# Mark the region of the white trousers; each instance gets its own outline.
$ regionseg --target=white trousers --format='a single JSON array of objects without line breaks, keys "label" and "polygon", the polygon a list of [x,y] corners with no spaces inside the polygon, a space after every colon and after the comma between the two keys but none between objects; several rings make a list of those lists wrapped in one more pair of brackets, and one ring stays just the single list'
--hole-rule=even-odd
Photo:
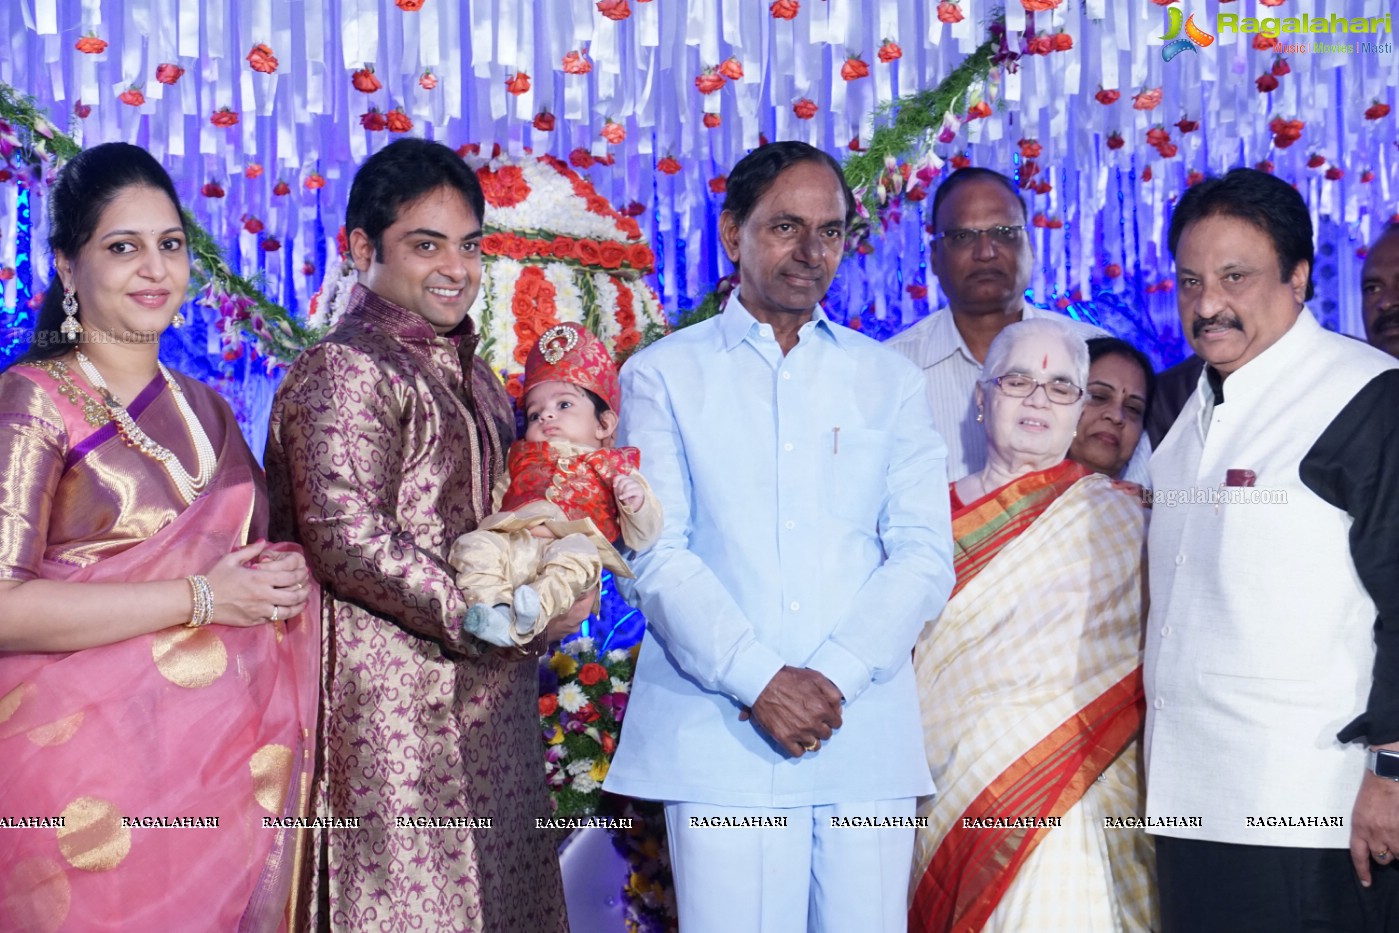
[{"label": "white trousers", "polygon": [[[915,798],[789,808],[752,808],[667,801],[665,809],[681,933],[906,933],[909,887],[914,841]],[[886,828],[839,824],[850,819],[898,817],[904,826]],[[754,818],[783,825],[722,825]]]}]

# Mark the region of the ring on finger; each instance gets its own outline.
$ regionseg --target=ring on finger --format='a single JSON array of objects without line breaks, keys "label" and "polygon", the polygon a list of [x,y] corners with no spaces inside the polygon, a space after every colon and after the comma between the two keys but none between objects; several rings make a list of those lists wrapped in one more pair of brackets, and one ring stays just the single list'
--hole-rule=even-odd
[{"label": "ring on finger", "polygon": [[802,747],[804,751],[811,752],[819,750],[821,744],[819,740],[814,740],[809,744],[803,745]]},{"label": "ring on finger", "polygon": [[280,614],[280,607],[274,605],[272,612],[270,616],[270,621],[275,623],[279,620]]},{"label": "ring on finger", "polygon": [[1378,861],[1385,861],[1393,857],[1388,849],[1383,849],[1376,852],[1372,852],[1372,857]]}]

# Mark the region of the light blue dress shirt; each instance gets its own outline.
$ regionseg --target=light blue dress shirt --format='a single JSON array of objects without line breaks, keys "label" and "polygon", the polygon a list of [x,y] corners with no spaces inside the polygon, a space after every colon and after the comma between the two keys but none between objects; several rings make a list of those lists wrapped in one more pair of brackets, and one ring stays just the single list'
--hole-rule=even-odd
[{"label": "light blue dress shirt", "polygon": [[[769,326],[756,322],[735,294],[721,315],[670,335],[632,358],[622,370],[621,443],[641,449],[642,467],[664,509],[665,528],[657,542],[634,559],[636,599],[648,622],[623,731],[605,789],[642,798],[745,806],[790,807],[907,797],[932,793],[910,656],[917,636],[940,612],[954,584],[945,443],[934,429],[921,373],[907,360],[857,332],[831,322],[818,307],[785,358]],[[790,759],[753,724],[737,718],[784,664],[819,670],[844,695],[843,726],[817,752]]]}]

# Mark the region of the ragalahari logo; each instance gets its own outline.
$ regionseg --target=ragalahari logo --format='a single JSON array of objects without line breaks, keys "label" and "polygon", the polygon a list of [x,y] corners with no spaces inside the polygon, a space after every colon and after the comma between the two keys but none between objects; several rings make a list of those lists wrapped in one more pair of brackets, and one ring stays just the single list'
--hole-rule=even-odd
[{"label": "ragalahari logo", "polygon": [[[1173,6],[1168,9],[1168,31],[1161,38],[1168,40],[1162,51],[1163,60],[1168,62],[1184,51],[1196,52],[1197,47],[1207,47],[1215,41],[1215,37],[1196,26],[1193,21],[1193,14],[1186,18],[1182,25],[1183,13],[1179,8]],[[1185,37],[1179,37],[1183,27]]]}]

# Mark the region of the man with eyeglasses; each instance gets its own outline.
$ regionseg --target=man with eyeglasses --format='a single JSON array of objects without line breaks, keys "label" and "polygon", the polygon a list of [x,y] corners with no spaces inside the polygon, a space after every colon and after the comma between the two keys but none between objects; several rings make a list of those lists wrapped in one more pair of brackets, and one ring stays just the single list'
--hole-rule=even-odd
[{"label": "man with eyeglasses", "polygon": [[1150,463],[1155,499],[1148,544],[1151,603],[1145,642],[1147,813],[1155,837],[1163,933],[1305,930],[1394,930],[1399,912],[1399,583],[1399,361],[1370,346],[1323,329],[1303,304],[1312,297],[1313,242],[1310,214],[1300,194],[1280,178],[1247,168],[1187,188],[1172,216],[1167,240],[1176,264],[1176,291],[1183,332],[1206,366],[1196,388]]},{"label": "man with eyeglasses", "polygon": [[[923,369],[935,422],[948,445],[948,475],[954,479],[977,471],[985,464],[987,449],[986,433],[977,421],[973,394],[990,343],[1008,324],[1044,317],[1065,321],[1084,340],[1106,332],[1058,313],[1037,308],[1024,299],[1032,271],[1033,251],[1026,228],[1029,213],[1012,180],[986,168],[970,167],[957,170],[943,181],[934,194],[931,214],[933,234],[930,265],[948,302],[946,306],[887,341],[887,345],[904,355]],[[1139,452],[1125,478],[1143,480],[1145,456]]]}]

